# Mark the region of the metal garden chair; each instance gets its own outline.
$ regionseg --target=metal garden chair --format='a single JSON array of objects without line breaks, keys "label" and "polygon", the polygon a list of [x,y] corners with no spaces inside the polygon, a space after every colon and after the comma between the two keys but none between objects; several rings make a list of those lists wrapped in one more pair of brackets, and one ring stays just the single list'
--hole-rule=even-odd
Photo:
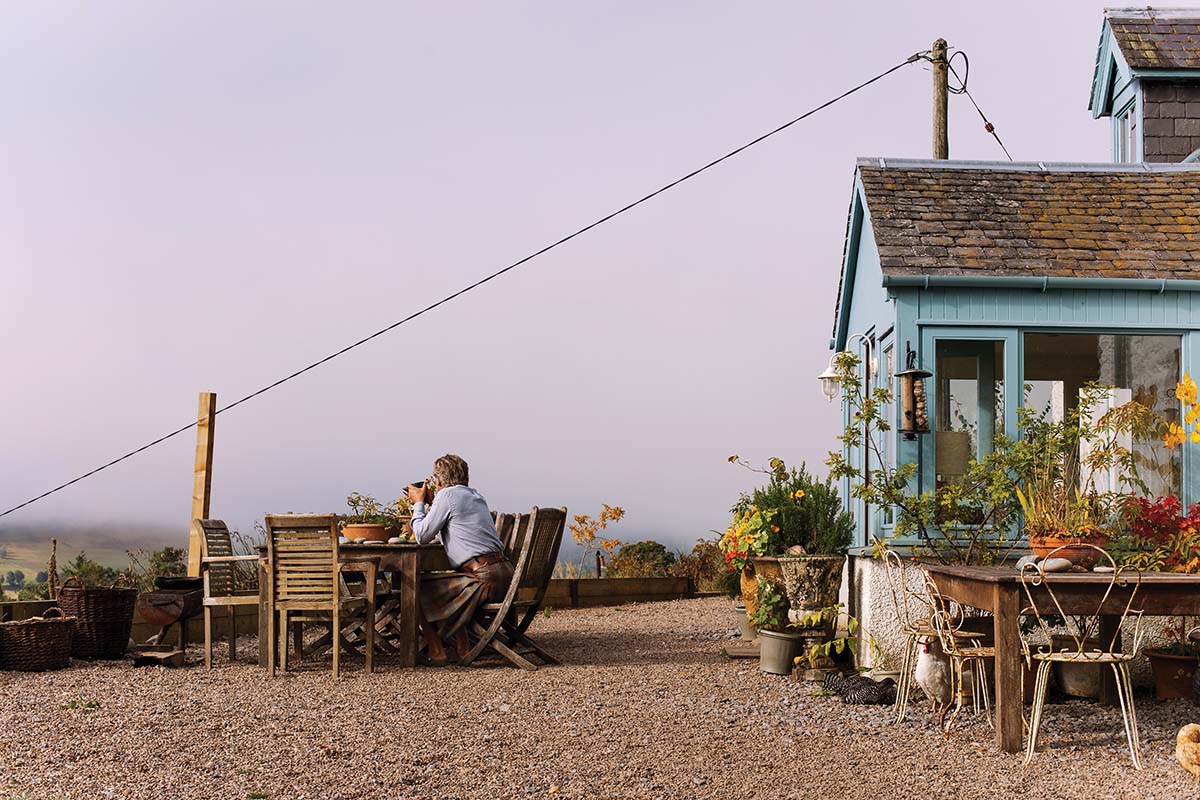
[{"label": "metal garden chair", "polygon": [[951,664],[951,695],[954,709],[947,720],[950,705],[942,709],[940,720],[944,736],[948,736],[963,705],[963,675],[969,669],[972,676],[971,687],[973,709],[977,712],[982,706],[988,723],[992,727],[989,689],[987,677],[986,661],[995,659],[995,647],[979,645],[982,634],[962,628],[967,618],[956,603],[942,595],[932,577],[926,573],[925,583],[931,610],[930,624]]},{"label": "metal garden chair", "polygon": [[937,635],[929,623],[932,607],[926,594],[910,589],[908,585],[909,575],[903,557],[891,550],[884,550],[885,572],[895,611],[905,643],[900,670],[900,675],[894,709],[897,723],[902,722],[905,718],[912,689],[918,649],[922,639]]},{"label": "metal garden chair", "polygon": [[[1023,650],[1030,669],[1036,661],[1037,674],[1024,764],[1030,763],[1035,751],[1051,666],[1054,662],[1087,663],[1110,666],[1115,676],[1127,741],[1134,767],[1141,770],[1141,751],[1128,664],[1139,655],[1143,632],[1141,626],[1142,611],[1132,609],[1141,581],[1141,571],[1131,566],[1117,566],[1108,552],[1094,545],[1071,544],[1072,548],[1087,547],[1095,551],[1097,563],[1110,569],[1111,578],[1092,615],[1073,617],[1065,614],[1055,593],[1069,591],[1072,576],[1068,574],[1045,573],[1040,564],[1025,564],[1019,575],[1029,604],[1022,615],[1034,614],[1039,629],[1046,642],[1031,646],[1027,639],[1022,639]],[[1055,649],[1046,617],[1047,613],[1056,615],[1066,628],[1074,645]],[[1114,606],[1121,609],[1120,621],[1108,642],[1099,641],[1101,617],[1113,615]],[[1133,620],[1132,647],[1121,647],[1121,630],[1129,619]],[[1047,559],[1058,557],[1061,547],[1048,554]],[[1128,599],[1121,605],[1120,596],[1128,593]]]}]

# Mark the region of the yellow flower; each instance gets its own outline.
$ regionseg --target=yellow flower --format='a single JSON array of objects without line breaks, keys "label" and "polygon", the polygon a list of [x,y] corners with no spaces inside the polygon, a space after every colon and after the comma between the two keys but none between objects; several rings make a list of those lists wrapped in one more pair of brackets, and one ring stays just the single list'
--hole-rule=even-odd
[{"label": "yellow flower", "polygon": [[794,499],[798,500],[802,499],[805,495],[805,491],[802,489],[798,489],[794,494]]},{"label": "yellow flower", "polygon": [[1175,395],[1178,399],[1189,406],[1197,403],[1198,390],[1196,382],[1191,378],[1189,374],[1185,373],[1181,382],[1177,383]]},{"label": "yellow flower", "polygon": [[1163,436],[1164,445],[1171,450],[1185,442],[1187,438],[1185,430],[1177,423],[1170,423],[1166,432]]},{"label": "yellow flower", "polygon": [[1193,430],[1190,436],[1192,442],[1200,444],[1200,431]]}]

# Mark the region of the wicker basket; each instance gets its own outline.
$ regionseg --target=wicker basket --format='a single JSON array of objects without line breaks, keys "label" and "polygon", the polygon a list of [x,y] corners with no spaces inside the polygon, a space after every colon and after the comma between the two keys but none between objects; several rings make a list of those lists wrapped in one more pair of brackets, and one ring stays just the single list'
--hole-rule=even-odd
[{"label": "wicker basket", "polygon": [[42,671],[66,668],[70,665],[72,636],[76,619],[64,616],[60,608],[52,607],[40,617],[24,620],[0,623],[0,670]]},{"label": "wicker basket", "polygon": [[66,614],[76,619],[76,626],[71,648],[73,657],[83,659],[121,659],[127,650],[139,589],[118,584],[129,582],[123,576],[109,587],[87,586],[72,577],[60,587],[57,602]]}]

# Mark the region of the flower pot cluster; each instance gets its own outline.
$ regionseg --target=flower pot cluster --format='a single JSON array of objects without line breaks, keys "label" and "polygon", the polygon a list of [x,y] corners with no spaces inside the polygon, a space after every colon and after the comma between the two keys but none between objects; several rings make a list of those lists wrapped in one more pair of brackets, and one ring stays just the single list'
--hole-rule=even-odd
[{"label": "flower pot cluster", "polygon": [[759,634],[761,669],[776,674],[789,674],[796,658],[826,645],[833,637],[833,618],[820,624],[803,624],[805,616],[836,606],[846,552],[853,534],[853,519],[843,508],[838,490],[831,480],[822,481],[809,474],[805,466],[790,468],[781,460],[773,457],[765,468],[755,468],[732,455],[729,461],[766,477],[766,483],[741,495],[731,510],[732,518],[719,543],[727,566],[739,574],[741,594],[749,622]]}]

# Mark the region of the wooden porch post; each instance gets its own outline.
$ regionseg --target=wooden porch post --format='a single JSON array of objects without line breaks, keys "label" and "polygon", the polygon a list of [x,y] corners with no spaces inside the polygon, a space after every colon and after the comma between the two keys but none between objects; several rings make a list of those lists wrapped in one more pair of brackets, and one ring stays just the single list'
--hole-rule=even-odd
[{"label": "wooden porch post", "polygon": [[208,519],[210,514],[211,484],[216,408],[216,394],[211,392],[201,392],[199,396],[199,406],[196,430],[197,438],[192,505],[192,512],[188,522],[189,533],[188,548],[188,575],[197,577],[200,573],[201,543],[191,521],[197,519]]}]

